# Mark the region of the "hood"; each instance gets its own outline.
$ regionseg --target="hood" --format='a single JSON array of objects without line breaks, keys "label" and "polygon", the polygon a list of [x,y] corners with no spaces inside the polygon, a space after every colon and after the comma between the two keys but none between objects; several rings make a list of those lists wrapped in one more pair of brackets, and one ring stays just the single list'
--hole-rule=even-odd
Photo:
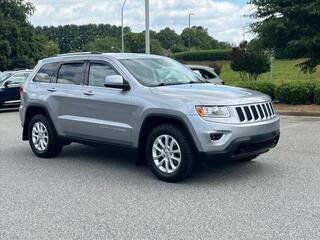
[{"label": "hood", "polygon": [[265,94],[255,91],[247,89],[227,86],[202,83],[203,84],[190,84],[176,85],[157,87],[151,89],[156,94],[160,95],[167,98],[172,98],[179,99],[185,101],[190,101],[196,104],[207,105],[236,105],[269,101],[271,100],[269,96]]}]

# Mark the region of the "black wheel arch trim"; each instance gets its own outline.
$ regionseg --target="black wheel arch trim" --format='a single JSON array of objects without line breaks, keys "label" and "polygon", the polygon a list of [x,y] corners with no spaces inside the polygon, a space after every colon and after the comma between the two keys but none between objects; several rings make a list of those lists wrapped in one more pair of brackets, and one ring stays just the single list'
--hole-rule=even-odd
[{"label": "black wheel arch trim", "polygon": [[[28,117],[28,113],[29,109],[33,108],[37,108],[43,110],[48,118],[48,120],[52,125],[53,129],[57,134],[56,128],[52,120],[52,118],[46,106],[45,106],[41,104],[30,104],[32,105],[28,105],[25,112],[25,119],[24,123],[23,128],[22,140],[25,141],[29,140],[28,137],[28,125],[32,118],[33,117]],[[36,115],[38,113],[34,114],[32,116]],[[40,115],[42,113],[40,112],[39,112]]]},{"label": "black wheel arch trim", "polygon": [[137,145],[138,151],[138,155],[136,164],[137,166],[146,164],[146,159],[144,155],[144,142],[142,138],[145,125],[150,118],[154,118],[158,117],[161,118],[165,118],[169,120],[173,120],[178,122],[183,125],[182,126],[187,132],[188,136],[195,151],[195,155],[199,153],[199,149],[196,143],[194,137],[193,139],[194,134],[186,122],[186,121],[183,117],[171,114],[161,113],[148,113],[141,124],[138,139],[138,147]]}]

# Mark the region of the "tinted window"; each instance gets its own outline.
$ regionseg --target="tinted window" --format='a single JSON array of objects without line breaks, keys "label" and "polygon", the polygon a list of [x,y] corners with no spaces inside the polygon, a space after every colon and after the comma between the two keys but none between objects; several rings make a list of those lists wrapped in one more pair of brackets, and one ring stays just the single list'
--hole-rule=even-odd
[{"label": "tinted window", "polygon": [[104,87],[104,84],[106,76],[115,75],[119,75],[111,66],[106,64],[93,63],[90,65],[89,78],[89,85],[94,86]]},{"label": "tinted window", "polygon": [[33,80],[35,82],[40,82],[49,83],[51,79],[54,75],[57,69],[58,64],[56,63],[49,63],[51,64],[46,64],[42,66],[40,70],[38,72]]},{"label": "tinted window", "polygon": [[84,64],[82,63],[71,63],[69,64],[65,64],[61,65],[58,76],[57,83],[66,84],[80,85],[82,83],[83,75]]}]

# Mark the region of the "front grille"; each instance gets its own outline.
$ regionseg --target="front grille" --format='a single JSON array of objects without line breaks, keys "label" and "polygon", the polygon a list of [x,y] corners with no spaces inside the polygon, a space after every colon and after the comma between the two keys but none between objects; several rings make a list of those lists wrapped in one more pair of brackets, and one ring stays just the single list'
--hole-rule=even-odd
[{"label": "front grille", "polygon": [[276,113],[271,102],[264,102],[266,103],[250,104],[251,105],[238,106],[235,108],[239,118],[240,122],[253,122],[271,119],[275,117]]}]

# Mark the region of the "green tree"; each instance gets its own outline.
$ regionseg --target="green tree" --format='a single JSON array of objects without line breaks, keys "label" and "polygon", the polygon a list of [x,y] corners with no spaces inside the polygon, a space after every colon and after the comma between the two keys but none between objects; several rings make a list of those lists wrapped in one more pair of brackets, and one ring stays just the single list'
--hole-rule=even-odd
[{"label": "green tree", "polygon": [[165,50],[162,46],[160,42],[156,39],[151,39],[150,42],[150,52],[153,54],[160,55],[164,55],[166,54]]},{"label": "green tree", "polygon": [[48,39],[46,36],[40,35],[36,35],[35,34],[34,39],[39,45],[39,55],[37,58],[39,59],[44,58],[58,54],[60,51],[58,44],[53,41]]},{"label": "green tree", "polygon": [[[51,26],[52,27],[43,26],[45,27],[36,27],[36,33],[38,34],[47,36],[50,40],[58,43],[60,49],[62,53],[65,53],[73,51],[80,51],[91,42],[96,40],[108,37],[121,39],[121,27],[113,25],[107,24],[87,24],[85,25],[67,25],[55,27]],[[128,26],[124,28],[124,33],[127,34],[131,32],[131,30]]]},{"label": "green tree", "polygon": [[208,34],[208,30],[200,26],[194,26],[191,28],[186,28],[182,31],[181,36],[182,41],[183,41],[185,46],[189,48],[189,37],[190,39],[190,44],[191,48],[196,49],[212,49],[213,47],[213,38]]},{"label": "green tree", "polygon": [[[143,53],[145,53],[145,33],[143,32],[137,33],[129,32],[125,37],[125,48],[126,52]],[[151,38],[150,41],[150,50],[152,54],[164,55],[165,53],[164,49],[162,47],[161,43],[156,39]]]},{"label": "green tree", "polygon": [[0,2],[0,70],[3,70],[18,67],[32,67],[37,59],[37,57],[42,47],[35,39],[33,28],[27,20],[27,16],[32,14],[34,10],[33,6],[31,3],[20,0],[6,0]]},{"label": "green tree", "polygon": [[320,0],[267,0],[251,0],[248,2],[256,6],[256,11],[252,16],[258,19],[252,26],[254,32],[259,34],[259,37],[265,47],[274,49],[276,52],[280,52],[288,54],[292,57],[303,56],[308,59],[300,65],[304,72],[313,72],[316,70],[316,66],[320,64]]},{"label": "green tree", "polygon": [[89,43],[85,46],[84,46],[83,50],[88,51],[110,52],[117,52],[121,51],[121,45],[120,40],[119,38],[111,37],[107,37],[103,38],[99,38]]},{"label": "green tree", "polygon": [[156,37],[159,40],[163,47],[164,48],[168,50],[172,50],[174,46],[181,45],[179,46],[183,46],[183,44],[179,35],[173,30],[168,27],[164,28],[165,29],[160,30]]},{"label": "green tree", "polygon": [[125,46],[126,52],[144,53],[145,51],[145,35],[143,32],[139,33],[135,33],[131,32],[132,33],[128,33],[125,37]]}]

